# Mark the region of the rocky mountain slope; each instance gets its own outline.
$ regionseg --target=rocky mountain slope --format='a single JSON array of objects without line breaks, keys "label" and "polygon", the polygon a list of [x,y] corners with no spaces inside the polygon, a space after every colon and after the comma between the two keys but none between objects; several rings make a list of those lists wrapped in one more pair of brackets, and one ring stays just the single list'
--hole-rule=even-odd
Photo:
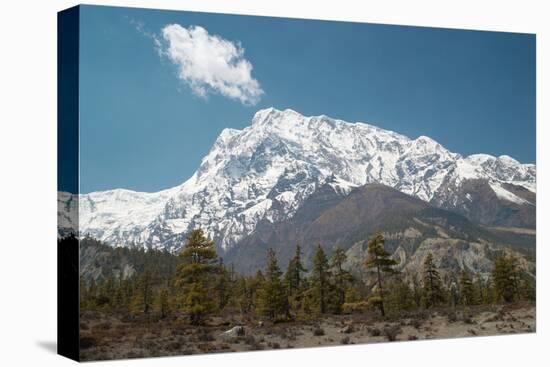
[{"label": "rocky mountain slope", "polygon": [[337,193],[328,182],[308,198],[292,218],[275,224],[260,223],[254,233],[242,240],[240,244],[225,254],[226,261],[233,263],[240,272],[251,273],[265,265],[265,251],[270,247],[275,249],[282,264],[286,264],[294,254],[295,245],[300,244],[303,250],[306,267],[310,267],[312,258],[318,244],[324,247],[329,254],[338,246],[346,250],[348,255],[348,268],[356,273],[364,270],[362,263],[366,257],[367,240],[375,231],[382,231],[386,239],[386,248],[400,263],[398,267],[406,272],[419,271],[427,252],[433,252],[441,271],[456,274],[464,268],[488,275],[494,259],[503,252],[513,253],[522,260],[523,267],[529,272],[534,272],[534,265],[524,249],[534,248],[535,236],[528,236],[521,241],[504,233],[485,228],[476,224],[459,214],[435,207],[424,201],[384,185],[370,184],[354,189],[346,196]]},{"label": "rocky mountain slope", "polygon": [[[371,183],[380,183],[417,198],[419,205],[431,205],[461,214],[475,222],[490,226],[535,228],[536,170],[533,164],[521,164],[508,156],[494,157],[482,154],[465,157],[449,151],[425,135],[414,139],[364,123],[351,123],[323,116],[305,117],[294,111],[270,109],[257,111],[249,127],[242,130],[224,129],[196,172],[182,185],[156,193],[142,193],[120,189],[81,195],[77,198],[61,192],[58,199],[60,234],[74,226],[77,217],[81,232],[115,246],[135,246],[176,250],[182,246],[187,232],[200,226],[216,241],[222,254],[230,254],[237,251],[258,230],[293,218],[313,194],[328,184],[340,195],[348,195],[354,188]],[[71,214],[79,207],[78,216]]]}]

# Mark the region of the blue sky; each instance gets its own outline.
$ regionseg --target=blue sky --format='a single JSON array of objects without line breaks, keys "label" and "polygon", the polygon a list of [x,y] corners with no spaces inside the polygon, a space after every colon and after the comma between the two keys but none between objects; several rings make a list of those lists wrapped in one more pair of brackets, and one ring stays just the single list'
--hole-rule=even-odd
[{"label": "blue sky", "polygon": [[[280,109],[291,108],[305,115],[327,115],[349,121],[364,121],[414,138],[420,135],[430,136],[452,151],[466,155],[474,153],[507,154],[525,163],[535,163],[535,35],[334,22],[121,8],[84,6],[81,11],[80,75],[81,193],[122,187],[140,191],[154,191],[178,185],[190,177],[223,128],[245,128],[257,109],[273,106]],[[184,31],[199,25],[211,36],[216,35],[232,44],[240,55],[242,73],[219,67],[218,74],[225,75],[221,86],[204,84],[205,77],[200,62],[181,76],[178,60],[165,52],[173,38],[163,38],[162,30],[169,24],[179,24]],[[181,49],[177,55],[189,61]],[[156,40],[164,43],[160,49]]]}]

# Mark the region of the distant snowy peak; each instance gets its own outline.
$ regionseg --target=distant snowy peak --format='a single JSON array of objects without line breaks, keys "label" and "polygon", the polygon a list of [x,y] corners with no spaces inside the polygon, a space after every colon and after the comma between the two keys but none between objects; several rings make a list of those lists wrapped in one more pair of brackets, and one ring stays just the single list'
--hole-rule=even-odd
[{"label": "distant snowy peak", "polygon": [[[403,135],[361,122],[350,123],[323,115],[307,117],[288,109],[283,111],[269,108],[257,111],[248,127],[241,130],[224,128],[194,174],[180,186],[157,193],[139,193],[126,190],[116,190],[82,195],[80,199],[80,228],[85,232],[114,245],[136,244],[147,247],[176,249],[182,245],[183,237],[189,230],[201,226],[224,250],[237,245],[241,239],[253,232],[259,222],[278,222],[293,216],[304,201],[320,187],[328,183],[339,195],[347,195],[353,188],[370,183],[382,183],[426,201],[451,199],[458,202],[456,192],[465,180],[478,179],[487,180],[499,198],[520,203],[522,199],[506,189],[506,184],[514,184],[535,193],[536,173],[534,165],[522,164],[507,156],[496,157],[480,154],[465,157],[447,150],[441,144],[426,136],[411,139]],[[67,207],[61,199],[60,208]],[[67,217],[61,215],[60,221]]]},{"label": "distant snowy peak", "polygon": [[493,182],[499,182],[513,184],[522,186],[534,193],[536,192],[536,168],[534,164],[522,164],[510,157],[505,155],[498,157],[482,154],[476,154],[457,161],[457,174],[463,179],[488,179]]},{"label": "distant snowy peak", "polygon": [[273,158],[284,155],[316,165],[322,173],[335,174],[344,180],[358,186],[371,182],[379,182],[398,188],[402,191],[429,201],[434,195],[437,188],[441,185],[443,178],[452,171],[458,184],[463,180],[481,178],[522,185],[535,193],[535,165],[522,164],[507,156],[495,157],[484,154],[478,154],[465,157],[449,151],[436,141],[426,136],[421,136],[414,139],[361,122],[351,123],[323,116],[305,117],[290,109],[282,111],[271,108],[257,111],[250,126],[242,130],[228,129],[223,131],[205,162],[221,161],[220,157],[228,155],[239,156],[238,162],[233,162],[226,168],[228,173],[233,176],[238,175],[244,158],[262,154],[271,154]]}]

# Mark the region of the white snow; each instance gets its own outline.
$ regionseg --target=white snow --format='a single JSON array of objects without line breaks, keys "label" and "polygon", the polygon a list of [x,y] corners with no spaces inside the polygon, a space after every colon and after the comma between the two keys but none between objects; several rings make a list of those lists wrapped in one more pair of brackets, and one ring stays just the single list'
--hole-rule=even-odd
[{"label": "white snow", "polygon": [[[490,181],[495,192],[503,199],[518,202],[522,199],[503,189],[499,184],[508,183],[524,187],[535,192],[536,168],[533,164],[522,164],[507,156],[494,157],[486,154],[478,154],[465,157],[449,151],[431,138],[424,136],[414,139],[362,122],[349,123],[322,115],[306,117],[293,110],[280,110],[269,108],[256,112],[249,126],[241,130],[224,129],[193,175],[179,186],[156,193],[143,193],[120,189],[81,195],[79,201],[81,230],[115,246],[135,243],[139,245],[172,248],[182,245],[178,242],[161,242],[160,238],[173,238],[194,228],[200,226],[224,248],[228,249],[244,236],[251,233],[260,220],[277,221],[291,217],[300,206],[322,183],[329,182],[343,196],[355,187],[369,183],[382,183],[427,201],[432,199],[444,182],[449,182],[458,188],[465,179],[482,178]],[[60,195],[58,199],[59,222],[70,227],[75,204],[70,195]],[[163,231],[164,236],[152,235]]]},{"label": "white snow", "polygon": [[531,204],[531,203],[504,189],[500,184],[496,183],[490,183],[490,186],[497,196],[502,199],[519,204]]}]

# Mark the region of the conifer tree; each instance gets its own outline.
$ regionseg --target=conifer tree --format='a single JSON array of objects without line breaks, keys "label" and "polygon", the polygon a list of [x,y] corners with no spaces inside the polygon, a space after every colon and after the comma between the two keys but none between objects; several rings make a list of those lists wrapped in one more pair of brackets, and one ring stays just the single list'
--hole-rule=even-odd
[{"label": "conifer tree", "polygon": [[153,303],[153,276],[149,270],[145,270],[137,280],[134,295],[131,306],[132,311],[136,313],[143,313],[147,314],[150,310]]},{"label": "conifer tree", "polygon": [[462,269],[460,280],[459,282],[460,286],[460,300],[462,304],[467,306],[477,304],[477,299],[475,294],[475,290],[470,272],[466,269]]},{"label": "conifer tree", "polygon": [[169,295],[169,291],[167,287],[163,287],[158,291],[154,304],[154,309],[159,313],[161,318],[165,318],[169,314],[170,310]]},{"label": "conifer tree", "polygon": [[492,275],[497,300],[507,302],[512,302],[517,299],[518,291],[518,276],[517,259],[511,256],[503,256],[498,257],[493,264]]},{"label": "conifer tree", "polygon": [[345,303],[354,303],[359,302],[362,298],[361,294],[356,286],[352,284],[346,290],[345,299]]},{"label": "conifer tree", "polygon": [[123,285],[122,287],[123,281],[122,276],[120,276],[115,288],[114,292],[113,307],[117,309],[121,309],[125,307],[125,303],[124,290]]},{"label": "conifer tree", "polygon": [[131,279],[124,279],[121,284],[122,292],[121,290],[122,295],[124,308],[128,310],[130,309],[130,305],[132,300],[134,296],[134,292],[135,288],[133,284],[133,280]]},{"label": "conifer tree", "polygon": [[414,304],[416,307],[420,307],[422,303],[422,294],[423,292],[420,280],[417,273],[412,274],[412,295]]},{"label": "conifer tree", "polygon": [[245,314],[251,311],[254,303],[252,293],[252,289],[251,285],[254,279],[241,276],[236,279],[235,284],[233,297],[235,300],[236,305],[239,311],[243,314]]},{"label": "conifer tree", "polygon": [[448,302],[453,308],[460,304],[461,296],[458,289],[457,290],[457,285],[455,281],[452,281],[448,287]]},{"label": "conifer tree", "polygon": [[115,297],[115,281],[113,276],[110,276],[105,279],[101,285],[100,290],[100,297],[102,298],[104,305],[108,307],[112,307],[114,305]]},{"label": "conifer tree", "polygon": [[413,307],[414,301],[413,297],[413,293],[411,289],[407,283],[400,274],[396,274],[392,276],[389,282],[387,292],[386,302],[389,306],[389,308],[395,311],[404,311],[409,310]]},{"label": "conifer tree", "polygon": [[336,299],[336,309],[339,313],[340,308],[346,301],[346,293],[350,284],[353,279],[350,273],[343,268],[345,262],[347,258],[345,251],[341,248],[337,247],[334,251],[330,261],[330,265],[334,280],[334,284]]},{"label": "conifer tree", "polygon": [[318,245],[313,261],[313,265],[311,277],[311,284],[313,293],[313,297],[319,312],[322,314],[327,313],[330,288],[329,278],[330,276],[329,267],[329,263],[325,253],[322,247]]},{"label": "conifer tree", "polygon": [[473,282],[474,296],[479,304],[484,304],[489,303],[487,295],[487,285],[486,283],[479,272],[476,273],[476,274]]},{"label": "conifer tree", "polygon": [[309,279],[303,279],[302,286],[303,291],[300,298],[297,313],[297,319],[301,321],[305,321],[310,320],[318,316],[319,312],[318,308],[315,305],[313,294],[313,290],[310,284]]},{"label": "conifer tree", "polygon": [[178,294],[182,307],[182,311],[188,315],[191,324],[196,325],[203,323],[205,317],[214,310],[215,306],[214,296],[214,292],[212,291],[213,277],[217,269],[216,259],[217,257],[215,250],[213,241],[205,237],[204,232],[200,229],[195,229],[189,235],[185,246],[180,255],[182,262],[177,268],[175,278],[175,285],[178,289]]},{"label": "conifer tree", "polygon": [[497,293],[494,286],[494,280],[492,274],[490,274],[490,275],[485,283],[485,291],[486,303],[496,303],[498,298]]},{"label": "conifer tree", "polygon": [[382,315],[385,316],[384,303],[384,289],[383,278],[384,274],[395,274],[396,272],[393,268],[398,262],[391,258],[390,255],[384,248],[385,239],[381,233],[376,233],[368,242],[367,258],[365,264],[367,269],[371,268],[375,269],[376,273],[377,294],[376,303],[378,306]]},{"label": "conifer tree", "polygon": [[215,284],[215,288],[217,295],[217,309],[222,310],[228,304],[231,293],[232,277],[231,272],[227,270],[223,263],[223,261],[220,257],[216,276]]},{"label": "conifer tree", "polygon": [[289,312],[288,307],[288,301],[282,279],[282,273],[279,267],[274,250],[270,248],[267,253],[267,265],[265,277],[263,281],[259,297],[258,313],[262,316],[266,316],[273,321],[281,317],[287,317]]},{"label": "conifer tree", "polygon": [[96,301],[98,290],[97,284],[95,280],[91,279],[88,287],[87,294],[91,308],[92,307],[96,305]]},{"label": "conifer tree", "polygon": [[519,284],[520,293],[519,296],[522,300],[530,301],[532,302],[536,301],[536,286],[535,279],[530,277],[528,274],[523,273],[520,277]]},{"label": "conifer tree", "polygon": [[435,265],[432,253],[428,253],[424,261],[423,268],[423,292],[424,304],[426,308],[434,307],[440,304],[444,301],[444,293],[440,275]]},{"label": "conifer tree", "polygon": [[80,291],[79,297],[80,309],[88,309],[89,307],[89,301],[90,303],[89,296],[88,287],[83,277],[81,276],[80,275],[79,282],[79,293]]},{"label": "conifer tree", "polygon": [[302,263],[301,258],[301,249],[300,245],[297,245],[295,254],[293,258],[289,262],[287,270],[285,274],[285,282],[287,286],[289,295],[295,295],[300,288],[302,279],[302,273],[306,272],[306,270]]}]

